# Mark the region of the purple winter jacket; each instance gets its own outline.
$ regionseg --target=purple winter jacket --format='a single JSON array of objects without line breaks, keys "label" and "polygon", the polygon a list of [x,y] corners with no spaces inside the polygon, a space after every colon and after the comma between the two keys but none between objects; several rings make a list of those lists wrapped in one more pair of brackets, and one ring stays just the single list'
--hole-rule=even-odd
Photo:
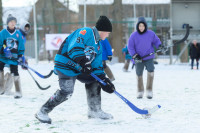
[{"label": "purple winter jacket", "polygon": [[[151,53],[154,52],[154,45],[157,49],[158,48],[160,44],[161,46],[161,42],[157,35],[152,31],[151,30],[147,30],[147,25],[146,21],[144,17],[139,17],[138,20],[137,27],[137,31],[133,32],[130,37],[129,39],[128,46],[128,50],[131,56],[135,55],[136,54],[140,55],[142,57]],[[138,29],[139,23],[141,23],[145,24],[146,28],[146,29],[144,33],[139,33],[139,27]],[[146,57],[142,60],[146,60],[154,58],[154,53],[153,55]]]}]

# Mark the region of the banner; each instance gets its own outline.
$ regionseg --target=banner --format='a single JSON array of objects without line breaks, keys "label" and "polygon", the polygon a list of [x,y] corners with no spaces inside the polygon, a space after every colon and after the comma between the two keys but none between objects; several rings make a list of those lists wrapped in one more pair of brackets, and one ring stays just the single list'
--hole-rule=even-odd
[{"label": "banner", "polygon": [[45,35],[46,45],[46,50],[59,50],[60,47],[63,41],[67,38],[69,34],[47,34]]}]

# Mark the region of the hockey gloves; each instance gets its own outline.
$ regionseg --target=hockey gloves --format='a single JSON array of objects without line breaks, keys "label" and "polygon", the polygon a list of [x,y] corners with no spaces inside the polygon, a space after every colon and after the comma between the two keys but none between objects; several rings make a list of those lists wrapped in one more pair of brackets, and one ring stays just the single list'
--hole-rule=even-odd
[{"label": "hockey gloves", "polygon": [[112,56],[108,56],[108,60],[111,61],[112,61]]},{"label": "hockey gloves", "polygon": [[3,45],[3,51],[5,55],[6,58],[12,58],[12,54],[9,48],[7,47],[5,46],[7,45]]},{"label": "hockey gloves", "polygon": [[160,49],[162,54],[163,54],[167,53],[165,52],[168,51],[168,48],[165,46],[161,44],[160,46],[159,44],[159,49]]},{"label": "hockey gloves", "polygon": [[111,79],[109,79],[104,76],[99,77],[103,80],[101,81],[103,81],[107,84],[105,85],[104,85],[100,83],[99,83],[101,87],[105,92],[109,93],[113,93],[115,91],[115,87],[110,80]]},{"label": "hockey gloves", "polygon": [[81,72],[88,75],[92,72],[91,62],[86,59],[84,59],[80,61],[80,65],[82,68]]},{"label": "hockey gloves", "polygon": [[133,58],[136,64],[137,63],[142,63],[142,57],[141,56],[137,54],[136,56],[133,56]]},{"label": "hockey gloves", "polygon": [[20,67],[24,70],[25,70],[29,69],[25,66],[29,64],[28,63],[26,59],[25,60],[24,65],[23,65]]},{"label": "hockey gloves", "polygon": [[27,70],[27,66],[26,68],[27,63],[24,56],[23,55],[19,55],[18,61],[19,63],[22,67],[22,69]]}]

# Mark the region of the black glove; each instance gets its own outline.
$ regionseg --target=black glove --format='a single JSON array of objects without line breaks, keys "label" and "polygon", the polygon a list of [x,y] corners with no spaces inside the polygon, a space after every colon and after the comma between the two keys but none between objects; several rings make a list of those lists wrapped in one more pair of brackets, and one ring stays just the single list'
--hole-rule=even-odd
[{"label": "black glove", "polygon": [[83,59],[80,63],[80,65],[82,68],[81,72],[89,75],[92,71],[91,62],[86,59]]},{"label": "black glove", "polygon": [[160,49],[162,54],[163,54],[167,53],[165,52],[168,51],[168,48],[165,46],[161,44],[160,46],[159,44],[159,49]]},{"label": "black glove", "polygon": [[101,81],[103,81],[107,84],[105,85],[104,85],[100,83],[99,83],[101,87],[105,92],[109,93],[113,93],[115,90],[115,86],[111,83],[110,79],[109,79],[104,76],[99,77],[103,80]]},{"label": "black glove", "polygon": [[133,59],[134,59],[135,63],[141,63],[142,61],[142,57],[141,56],[137,54]]},{"label": "black glove", "polygon": [[108,56],[108,60],[111,61],[112,60],[112,56]]}]

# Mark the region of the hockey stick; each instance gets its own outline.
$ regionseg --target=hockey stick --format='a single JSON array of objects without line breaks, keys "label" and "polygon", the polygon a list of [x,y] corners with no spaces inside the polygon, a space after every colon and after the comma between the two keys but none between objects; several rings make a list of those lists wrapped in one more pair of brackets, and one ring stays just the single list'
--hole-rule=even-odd
[{"label": "hockey stick", "polygon": [[[25,67],[31,70],[40,77],[46,79],[44,78],[49,78],[52,74],[54,72],[52,69],[48,75],[43,75],[38,72],[32,68],[27,65],[28,64],[23,64],[17,60],[12,58],[9,59],[11,60],[16,61],[19,63],[17,64]],[[4,58],[7,59],[9,58],[4,57],[0,57],[0,58]]]},{"label": "hockey stick", "polygon": [[48,75],[43,75],[38,72],[32,68],[30,67],[26,64],[21,65],[23,64],[19,62],[17,63],[20,65],[26,67],[31,70],[40,77],[46,79],[44,78],[48,78],[52,75],[53,71],[52,69]]},{"label": "hockey stick", "polygon": [[38,82],[36,80],[28,69],[27,70],[28,72],[37,85],[39,88],[39,89],[44,90],[46,90],[51,87],[50,85],[44,88],[40,86]]},{"label": "hockey stick", "polygon": [[[139,114],[141,114],[145,116],[146,117],[150,116],[150,115],[160,108],[162,106],[158,105],[156,106],[151,109],[145,110],[140,109],[133,104],[121,95],[115,90],[114,93],[122,99],[132,110]],[[77,70],[81,71],[82,69],[82,67],[78,64],[77,63],[72,61],[73,60],[66,60],[65,64],[67,64],[67,65],[75,67]],[[107,84],[95,75],[96,74],[91,73],[90,75],[99,82],[104,85],[105,85]]]},{"label": "hockey stick", "polygon": [[[114,93],[124,101],[132,110],[139,114],[146,115],[150,115],[160,108],[162,107],[159,105],[157,105],[151,109],[145,110],[140,109],[137,107],[124,97],[115,90]],[[101,84],[106,85],[106,83],[100,79],[100,78],[95,75],[96,74],[91,73],[91,76],[101,83]]]},{"label": "hockey stick", "polygon": [[[165,51],[162,52],[164,52],[168,51],[168,48],[173,47],[175,45],[179,44],[183,42],[188,38],[190,30],[190,28],[189,24],[186,24],[186,33],[184,37],[180,40],[171,45],[167,46]],[[142,58],[143,59],[154,54],[162,51],[163,50],[159,49],[154,52],[152,52],[140,58]]]},{"label": "hockey stick", "polygon": [[[140,109],[133,104],[128,100],[121,95],[115,90],[114,93],[122,99],[132,110],[139,114],[141,114],[145,116],[149,116],[150,115],[161,107],[162,106],[158,105],[152,108],[153,109],[144,110]],[[74,67],[78,70],[81,71],[82,67],[78,64],[76,62],[72,62],[72,60],[69,60],[64,63],[70,65]],[[100,79],[100,78],[95,75],[96,74],[91,73],[90,75],[99,82],[104,85],[106,85],[106,83]]]}]

